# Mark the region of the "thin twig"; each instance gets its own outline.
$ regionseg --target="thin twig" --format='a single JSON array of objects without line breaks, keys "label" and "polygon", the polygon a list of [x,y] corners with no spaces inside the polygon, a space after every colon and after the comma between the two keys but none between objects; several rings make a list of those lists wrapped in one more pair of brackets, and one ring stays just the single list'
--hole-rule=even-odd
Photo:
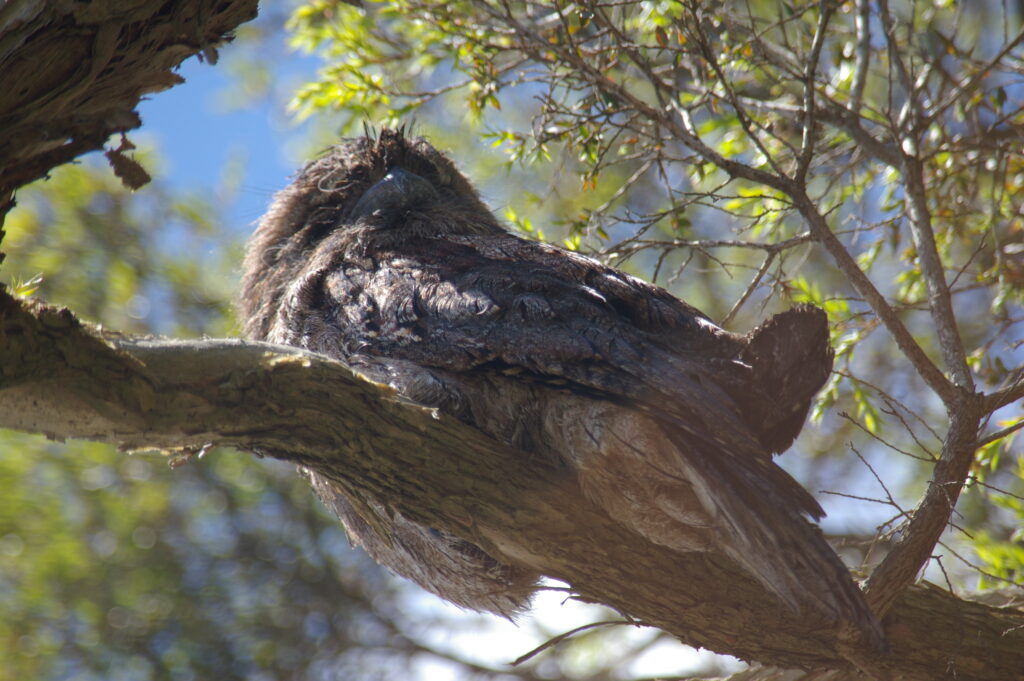
[{"label": "thin twig", "polygon": [[555,646],[569,638],[581,632],[595,628],[613,625],[638,625],[635,621],[623,619],[624,620],[609,620],[592,623],[578,627],[558,635],[554,637],[511,662],[509,666],[517,666],[525,662],[551,647]]},{"label": "thin twig", "polygon": [[990,443],[1006,437],[1010,435],[1024,427],[1024,418],[1009,426],[980,439],[975,442],[975,447],[979,448]]},{"label": "thin twig", "polygon": [[973,92],[992,72],[1007,55],[1024,40],[1024,28],[1021,28],[1012,40],[1006,43],[995,56],[977,70],[974,76],[952,91],[927,114],[926,123],[929,123],[958,101],[963,101],[964,96]]},{"label": "thin twig", "polygon": [[807,173],[814,155],[814,136],[816,124],[814,117],[815,105],[815,83],[818,64],[824,43],[828,25],[836,5],[828,0],[822,0],[819,7],[819,19],[812,45],[811,53],[807,59],[804,77],[804,106],[802,140],[794,179],[801,184],[805,182]]},{"label": "thin twig", "polygon": [[856,419],[851,416],[846,411],[842,411],[837,414],[840,418],[848,421],[870,437],[880,443],[884,446],[898,453],[911,458],[922,461],[930,461],[929,459],[915,455],[908,451],[901,449],[870,430]]},{"label": "thin twig", "polygon": [[764,260],[753,279],[725,317],[718,323],[724,328],[728,326],[742,306],[758,286],[770,267],[775,257],[776,251],[770,251]]}]

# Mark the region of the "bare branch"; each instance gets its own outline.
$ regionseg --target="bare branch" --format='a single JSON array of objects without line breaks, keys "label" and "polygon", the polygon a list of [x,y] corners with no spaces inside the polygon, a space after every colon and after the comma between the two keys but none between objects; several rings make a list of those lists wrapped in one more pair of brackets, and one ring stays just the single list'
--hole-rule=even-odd
[{"label": "bare branch", "polygon": [[986,395],[985,402],[987,411],[991,412],[1024,398],[1024,368],[1018,368],[1014,373],[1014,378],[1007,387]]},{"label": "bare branch", "polygon": [[[865,31],[859,34],[857,69],[849,108],[826,97],[819,101],[813,115],[818,122],[825,122],[835,125],[849,134],[859,147],[875,158],[893,167],[899,167],[900,155],[896,146],[879,139],[863,127],[863,122],[871,122],[861,115],[862,103],[854,96],[860,93],[861,97],[866,82],[870,51],[870,21],[865,18]],[[800,61],[793,53],[772,43],[759,34],[754,32],[748,23],[727,16],[728,29],[738,35],[748,35],[764,57],[772,64],[784,72],[793,72],[799,67]],[[802,117],[807,107],[774,100],[756,99],[745,95],[739,99],[746,106],[786,115],[796,121]],[[860,18],[870,11],[870,2],[863,0],[858,10]]]},{"label": "bare branch", "polygon": [[912,520],[901,531],[890,552],[872,574],[865,587],[866,596],[874,611],[883,614],[889,611],[899,594],[914,581],[931,556],[933,550],[946,526],[961,491],[968,476],[973,459],[977,434],[982,416],[979,400],[964,400],[951,411],[951,422],[941,454],[925,496],[913,513]]},{"label": "bare branch", "polygon": [[804,101],[803,128],[801,146],[794,178],[799,183],[804,183],[814,155],[814,144],[815,122],[814,117],[816,84],[818,63],[825,40],[828,25],[835,7],[834,3],[827,0],[822,0],[819,5],[819,17],[812,45],[811,52],[807,59],[804,77]]},{"label": "bare branch", "polygon": [[979,448],[990,443],[1000,440],[1016,432],[1022,428],[1024,428],[1024,418],[1015,423],[980,439],[975,443],[975,447]]},{"label": "bare branch", "polygon": [[857,14],[855,20],[857,43],[856,61],[854,77],[850,90],[850,100],[849,109],[854,115],[859,115],[862,107],[864,89],[866,85],[871,55],[870,4],[869,0],[856,0]]},{"label": "bare branch", "polygon": [[[974,391],[974,382],[966,360],[966,356],[956,319],[944,270],[936,245],[930,214],[927,204],[923,164],[916,154],[916,144],[908,144],[904,146],[915,151],[904,156],[905,200],[910,228],[927,286],[929,301],[929,311],[934,321],[945,362],[957,386],[963,389]],[[948,409],[953,404],[945,399]]]},{"label": "bare branch", "polygon": [[726,329],[728,326],[742,306],[758,286],[770,267],[775,257],[776,251],[769,251],[769,252],[749,285],[724,318],[720,321],[720,325]]},{"label": "bare branch", "polygon": [[989,62],[977,69],[976,73],[969,79],[955,88],[927,114],[929,122],[942,115],[944,111],[975,91],[984,82],[985,78],[990,76],[993,69],[1003,62],[1010,52],[1024,41],[1024,28],[1021,28],[1011,41],[1010,39]]},{"label": "bare branch", "polygon": [[828,226],[824,217],[803,190],[794,190],[793,198],[797,208],[804,217],[816,239],[824,245],[840,269],[890,332],[900,349],[907,357],[924,380],[947,404],[953,404],[958,398],[956,390],[913,338],[895,312]]},{"label": "bare branch", "polygon": [[636,626],[636,623],[630,620],[622,619],[616,620],[608,620],[590,623],[576,627],[568,631],[553,637],[531,650],[515,659],[511,664],[513,666],[518,666],[546,650],[557,645],[579,633],[597,628],[609,626],[628,625]]},{"label": "bare branch", "polygon": [[890,68],[894,69],[899,83],[907,97],[897,123],[898,128],[912,131],[916,134],[922,116],[916,96],[912,78],[903,61],[901,47],[903,43],[896,35],[896,25],[889,8],[888,0],[879,0],[879,13],[886,39]]}]

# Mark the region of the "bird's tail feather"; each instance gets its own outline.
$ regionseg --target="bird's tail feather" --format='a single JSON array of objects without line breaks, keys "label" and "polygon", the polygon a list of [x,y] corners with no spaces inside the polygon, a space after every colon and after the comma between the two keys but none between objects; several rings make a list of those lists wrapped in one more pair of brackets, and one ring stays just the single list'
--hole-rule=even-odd
[{"label": "bird's tail feather", "polygon": [[749,333],[740,359],[751,367],[752,375],[744,391],[734,396],[748,421],[747,425],[755,432],[767,450],[780,454],[791,445],[801,430],[814,396],[829,378],[835,354],[829,342],[828,318],[823,310],[812,305],[802,304],[770,318]]},{"label": "bird's tail feather", "polygon": [[[881,626],[845,567],[819,529],[804,514],[822,515],[820,507],[795,480],[765,457],[743,457],[742,461],[713,445],[695,442],[692,432],[684,430],[671,439],[679,445],[682,472],[705,509],[713,518],[716,531],[715,544],[796,613],[818,613],[833,622],[848,622],[862,632],[868,644],[879,651],[887,647]],[[805,497],[810,498],[814,508],[809,508]]]}]

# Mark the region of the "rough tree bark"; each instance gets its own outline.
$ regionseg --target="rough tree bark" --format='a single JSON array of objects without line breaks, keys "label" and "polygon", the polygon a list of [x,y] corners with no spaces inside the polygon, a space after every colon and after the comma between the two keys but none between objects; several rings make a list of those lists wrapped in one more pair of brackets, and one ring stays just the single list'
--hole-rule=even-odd
[{"label": "rough tree bark", "polygon": [[[363,380],[337,362],[292,349],[237,341],[174,342],[126,338],[83,326],[68,311],[10,297],[0,286],[0,427],[115,443],[125,449],[158,448],[185,454],[219,444],[312,466],[340,483],[386,500],[414,520],[464,535],[510,562],[521,563],[569,583],[580,599],[608,604],[635,622],[658,626],[689,643],[773,665],[830,671],[790,672],[761,668],[740,675],[752,681],[864,678],[850,667],[851,653],[834,632],[791,615],[743,573],[703,556],[678,554],[642,541],[588,503],[570,478],[459,423],[397,401],[386,389]],[[14,190],[85,152],[102,148],[111,135],[140,126],[135,107],[141,97],[181,82],[171,68],[198,51],[214,61],[216,47],[236,25],[255,16],[256,0],[98,0],[88,3],[12,0],[0,6],[0,161],[0,221],[13,204]],[[900,585],[885,621],[893,653],[880,659],[858,659],[879,678],[993,680],[1019,679],[1024,665],[1024,614],[1018,606],[996,607],[959,599],[937,587]],[[139,179],[125,158],[112,150],[111,162],[130,183]]]},{"label": "rough tree bark", "polygon": [[[651,544],[622,527],[586,500],[572,477],[505,446],[452,419],[397,401],[387,389],[363,380],[338,362],[290,348],[237,341],[153,341],[102,333],[78,322],[69,311],[0,294],[0,427],[109,442],[128,450],[158,448],[174,453],[195,452],[212,445],[232,447],[310,466],[346,486],[385,500],[412,519],[468,537],[506,561],[525,565],[568,583],[582,600],[609,604],[632,621],[659,627],[691,644],[781,667],[834,670],[829,678],[862,678],[849,669],[849,654],[835,632],[786,611],[755,582],[728,565],[697,554],[683,555]],[[914,585],[899,596],[884,623],[893,648],[890,655],[861,660],[878,678],[989,680],[1015,679],[1024,667],[1024,612],[959,599],[940,588]]]}]

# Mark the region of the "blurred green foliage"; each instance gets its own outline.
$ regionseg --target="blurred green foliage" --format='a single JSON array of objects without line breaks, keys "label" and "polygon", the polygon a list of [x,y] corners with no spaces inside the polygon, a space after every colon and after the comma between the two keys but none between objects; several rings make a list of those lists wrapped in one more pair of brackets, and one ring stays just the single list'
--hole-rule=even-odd
[{"label": "blurred green foliage", "polygon": [[[139,196],[128,193],[100,161],[61,167],[44,183],[18,194],[18,209],[6,220],[4,248],[10,255],[3,272],[17,281],[35,282],[31,291],[46,299],[70,306],[79,316],[129,333],[154,332],[177,336],[228,335],[233,331],[231,292],[237,287],[234,277],[241,254],[240,242],[226,243],[222,227],[215,222],[219,211],[210,196],[178,196],[156,183]],[[152,157],[143,156],[143,161],[152,167]]]}]

